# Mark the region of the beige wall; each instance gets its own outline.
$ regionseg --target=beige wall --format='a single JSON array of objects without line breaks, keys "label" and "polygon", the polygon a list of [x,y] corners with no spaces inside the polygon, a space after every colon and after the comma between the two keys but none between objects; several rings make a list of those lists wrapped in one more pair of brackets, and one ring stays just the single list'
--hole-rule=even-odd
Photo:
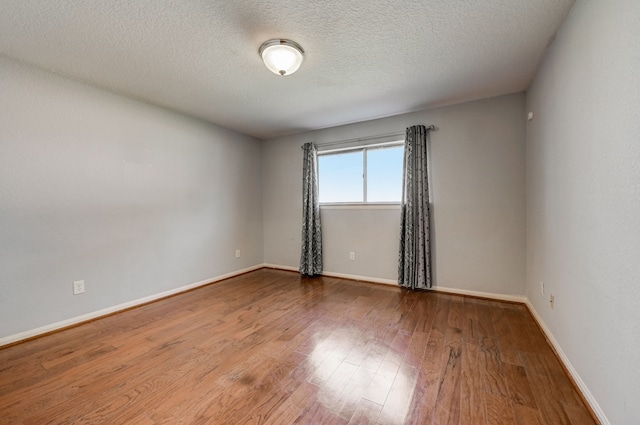
[{"label": "beige wall", "polygon": [[[527,127],[527,296],[553,334],[587,389],[597,402],[604,423],[631,425],[640,423],[640,258],[640,5],[637,0],[577,1],[554,43],[546,55],[527,97],[527,109],[535,112],[535,118]],[[555,295],[555,307],[551,309],[548,300],[550,293]],[[540,282],[544,282],[545,294],[540,293]]]},{"label": "beige wall", "polygon": [[[301,190],[302,144],[309,141],[319,143],[404,131],[406,127],[415,124],[435,124],[439,129],[432,133],[431,157],[433,194],[435,280],[438,286],[493,293],[517,295],[524,295],[525,221],[524,166],[525,98],[521,93],[295,135],[269,140],[263,143],[264,254],[266,263],[294,267],[299,265],[301,217]],[[374,209],[324,209],[322,213],[325,271],[379,279],[396,280],[399,225],[399,211],[395,209],[378,210]],[[356,261],[349,261],[349,251],[356,251]]]},{"label": "beige wall", "polygon": [[[260,141],[200,121],[99,90],[7,59],[0,57],[0,338],[48,325],[262,263],[262,226],[260,174]],[[85,279],[86,294],[72,296],[72,281]],[[237,248],[242,249],[242,258],[236,259],[234,255]]]}]

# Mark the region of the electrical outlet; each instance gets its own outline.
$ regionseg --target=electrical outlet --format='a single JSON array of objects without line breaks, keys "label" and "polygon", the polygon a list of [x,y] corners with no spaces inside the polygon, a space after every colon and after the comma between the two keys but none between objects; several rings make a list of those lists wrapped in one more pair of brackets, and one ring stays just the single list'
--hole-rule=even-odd
[{"label": "electrical outlet", "polygon": [[554,309],[554,301],[555,303],[554,295],[552,294],[550,294],[550,298],[549,301],[551,309]]},{"label": "electrical outlet", "polygon": [[355,260],[355,252],[350,252],[349,255],[349,259],[351,260]]},{"label": "electrical outlet", "polygon": [[540,287],[541,295],[544,295],[544,284],[541,280],[540,282]]},{"label": "electrical outlet", "polygon": [[85,292],[85,284],[84,280],[79,280],[81,281],[74,281],[73,284],[73,294],[76,295],[81,294]]},{"label": "electrical outlet", "polygon": [[235,252],[235,256],[236,258],[240,258],[241,256],[241,252],[238,248]]}]

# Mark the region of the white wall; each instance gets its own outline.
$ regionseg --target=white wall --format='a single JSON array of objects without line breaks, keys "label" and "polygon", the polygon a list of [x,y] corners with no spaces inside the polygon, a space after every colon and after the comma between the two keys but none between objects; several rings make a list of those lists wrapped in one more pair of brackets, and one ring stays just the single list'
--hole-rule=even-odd
[{"label": "white wall", "polygon": [[[301,233],[301,203],[302,143],[309,142],[321,143],[404,131],[407,126],[418,124],[435,124],[439,129],[432,133],[431,151],[433,196],[435,281],[438,286],[493,293],[524,295],[525,253],[525,194],[524,147],[525,125],[524,94],[516,94],[435,109],[268,140],[263,145],[264,251],[266,263],[298,268]],[[399,210],[334,210],[324,209],[322,213],[325,271],[381,279],[396,280],[399,225]],[[356,251],[356,261],[348,261],[349,251]]]},{"label": "white wall", "polygon": [[[577,1],[546,57],[527,96],[527,108],[535,113],[535,118],[527,127],[527,295],[612,425],[640,424],[640,257],[640,4],[637,0]],[[552,292],[555,296],[555,308],[551,310],[547,297]],[[541,296],[539,281],[545,282],[546,294]]]},{"label": "white wall", "polygon": [[[262,217],[260,141],[222,128],[77,83],[0,56],[0,338],[46,325],[262,263]],[[86,281],[86,294],[72,296],[72,282],[81,279]],[[242,258],[235,259],[235,248],[242,249]]]}]

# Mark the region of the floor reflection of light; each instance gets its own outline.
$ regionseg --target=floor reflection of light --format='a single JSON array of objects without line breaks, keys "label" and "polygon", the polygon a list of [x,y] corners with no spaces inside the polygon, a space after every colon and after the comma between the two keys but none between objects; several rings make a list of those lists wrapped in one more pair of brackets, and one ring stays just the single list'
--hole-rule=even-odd
[{"label": "floor reflection of light", "polygon": [[383,408],[380,417],[391,423],[406,416],[412,398],[417,375],[416,368],[402,364],[403,353],[396,353],[386,345],[377,343],[370,339],[363,343],[365,336],[349,330],[343,330],[330,333],[319,333],[315,335],[316,342],[306,361],[309,369],[308,381],[318,386],[317,401],[334,413],[353,411],[360,400],[365,399],[383,406],[388,402],[393,404],[393,411]]}]

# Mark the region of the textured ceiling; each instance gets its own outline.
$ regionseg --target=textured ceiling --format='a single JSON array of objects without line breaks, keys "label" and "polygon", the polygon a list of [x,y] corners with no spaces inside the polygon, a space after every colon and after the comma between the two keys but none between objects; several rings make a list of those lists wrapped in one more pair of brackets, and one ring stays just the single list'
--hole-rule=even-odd
[{"label": "textured ceiling", "polygon": [[[365,0],[227,0],[1,0],[0,5],[0,53],[109,90],[189,114],[259,138],[264,138],[370,119],[447,104],[521,91],[529,86],[545,50],[568,13],[574,0],[423,0],[419,1]],[[261,43],[271,38],[290,38],[301,44],[308,55],[298,73],[282,78],[265,69],[257,52]]]}]

